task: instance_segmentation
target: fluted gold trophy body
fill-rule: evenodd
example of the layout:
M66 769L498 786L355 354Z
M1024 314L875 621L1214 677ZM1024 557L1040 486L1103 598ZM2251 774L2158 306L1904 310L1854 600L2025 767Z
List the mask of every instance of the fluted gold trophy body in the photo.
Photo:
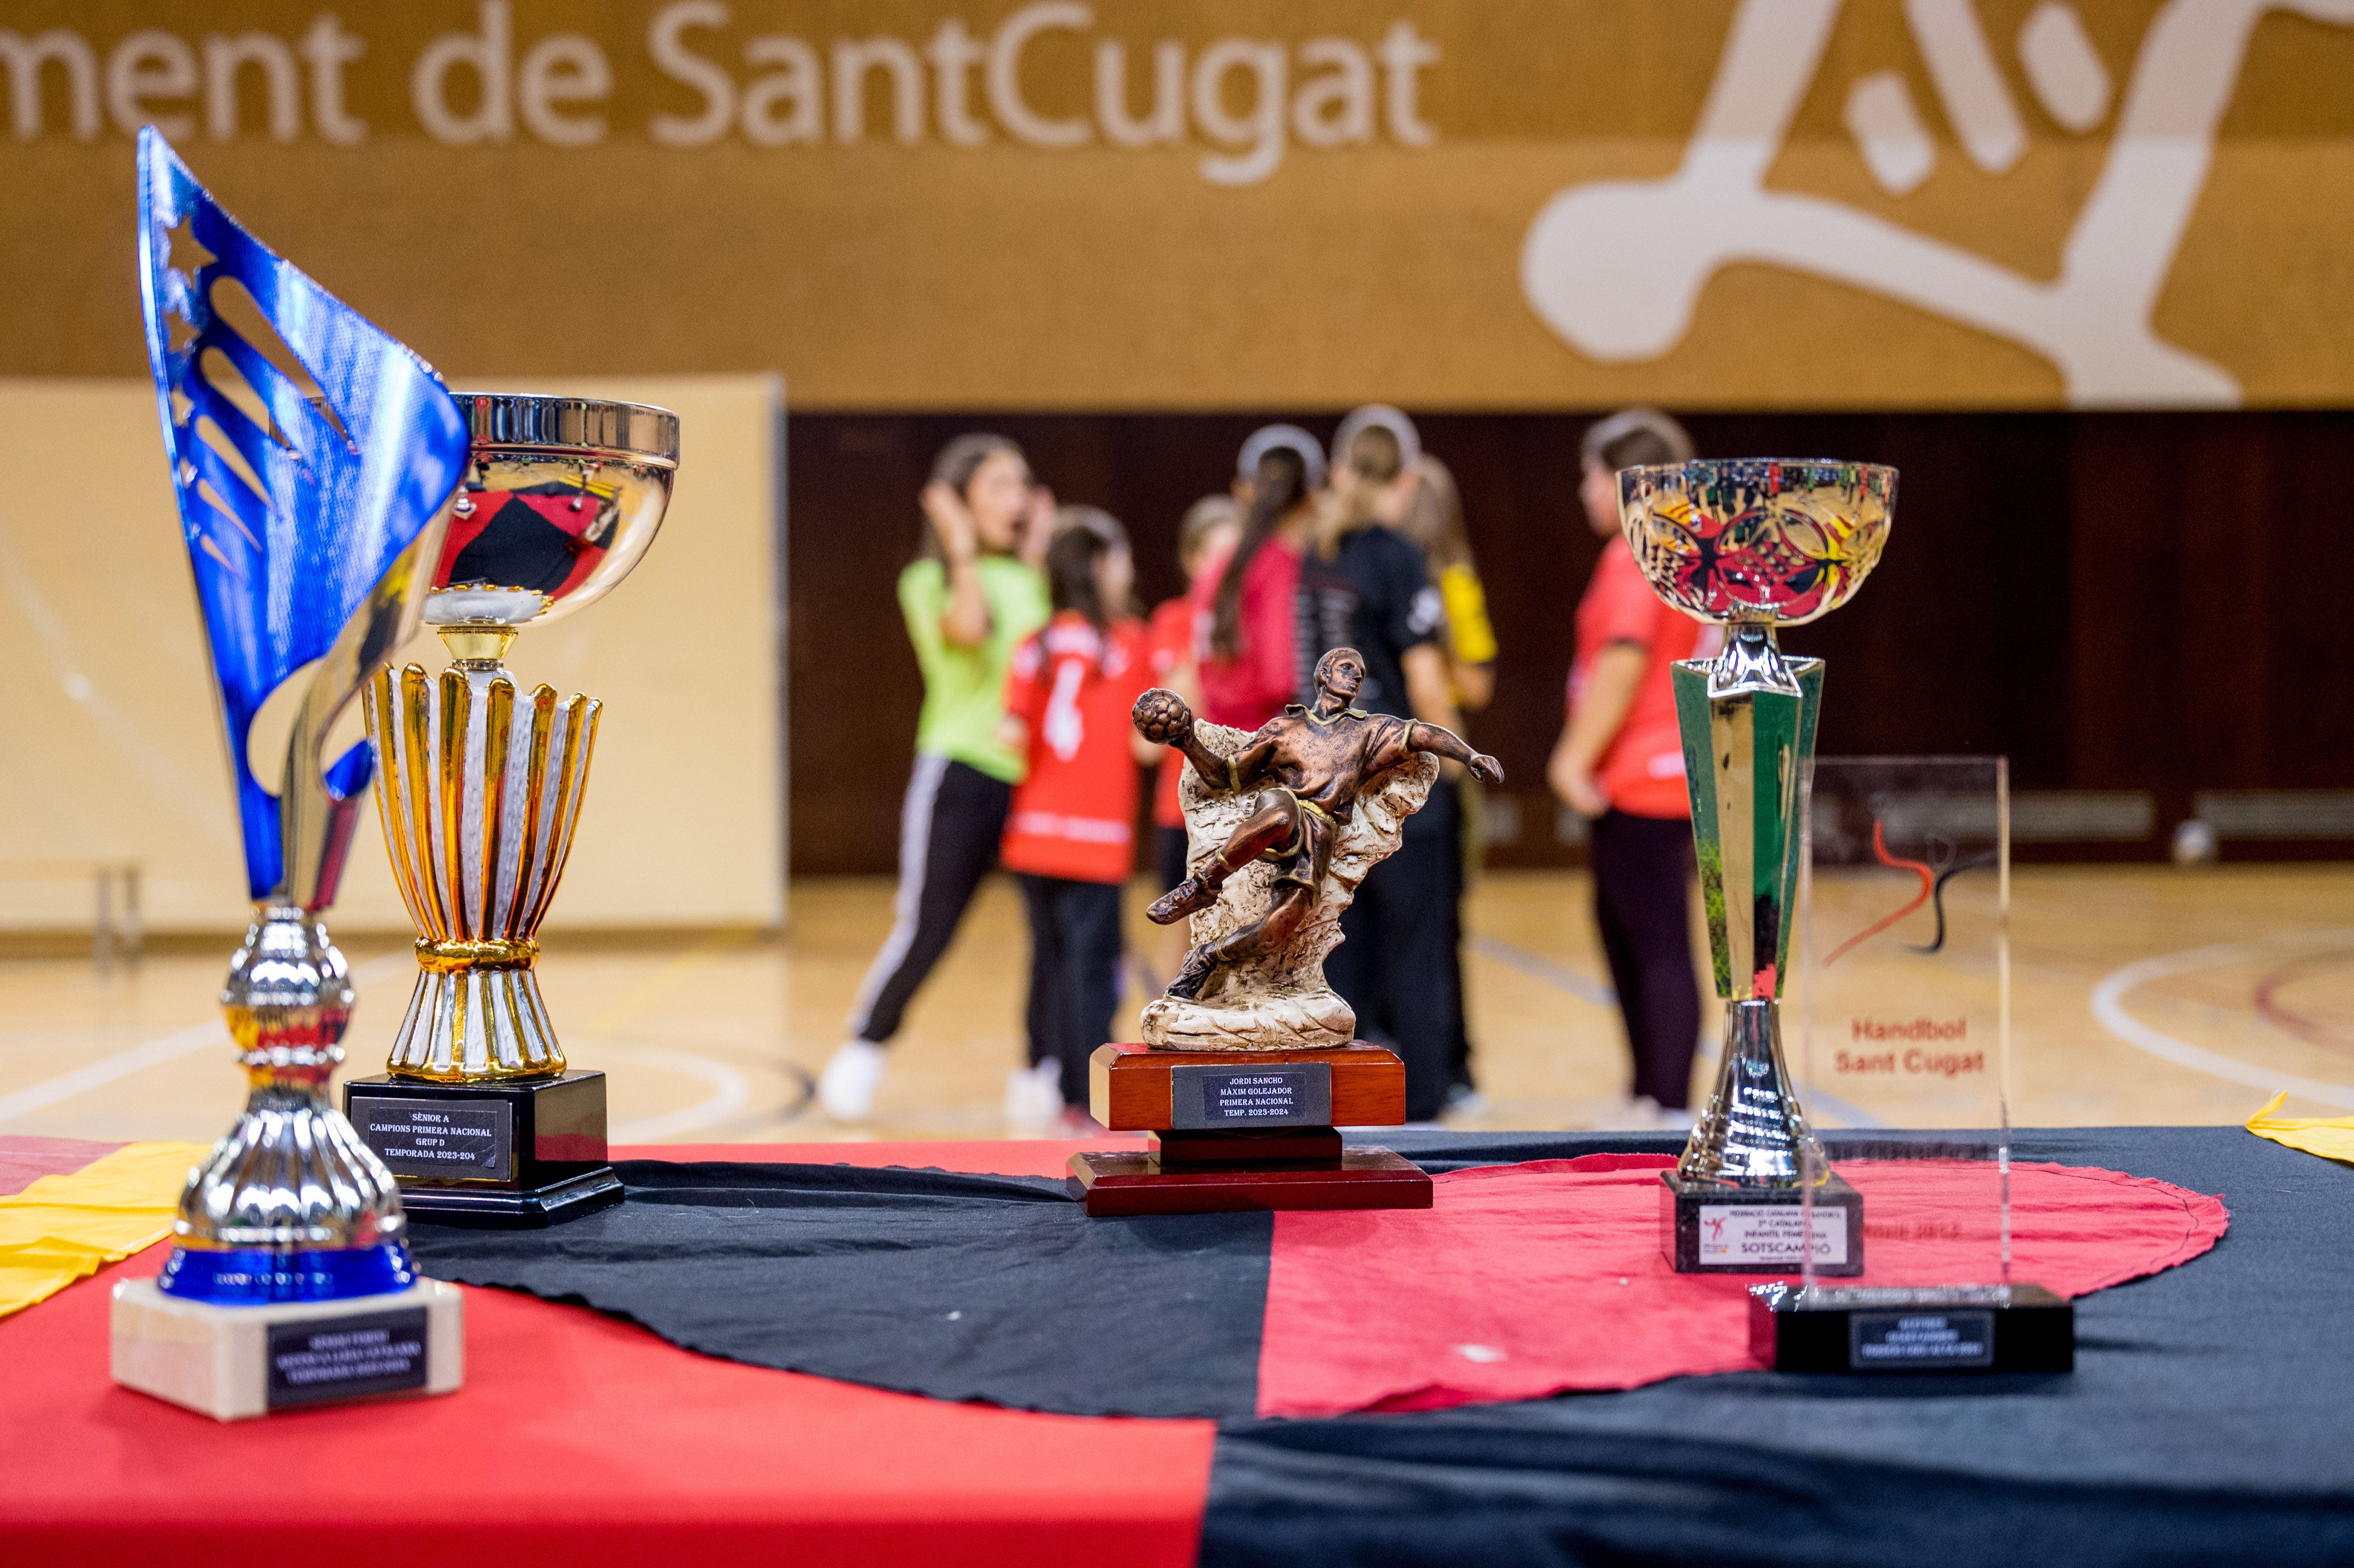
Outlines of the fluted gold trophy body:
M366 691L367 727L385 762L377 797L396 880L418 932L419 980L387 1061L392 1075L453 1083L561 1075L567 1065L535 978L535 934L558 885L586 789L600 704L588 696L559 697L545 683L520 698L497 647L514 633L444 628L456 661L436 676L417 665L379 670Z
M1681 1272L1770 1273L1796 1271L1811 1255L1819 1274L1856 1274L1863 1266L1860 1195L1831 1175L1808 1198L1798 1192L1808 1171L1826 1170L1791 1082L1781 1044L1780 1002L1787 980L1806 789L1824 672L1820 660L1783 658L1775 629L1815 620L1850 598L1879 560L1894 512L1895 470L1826 460L1733 460L1627 469L1618 475L1623 530L1638 564L1662 599L1689 615L1725 628L1723 650L1712 660L1679 662L1672 672L1716 991L1726 1005L1719 1076L1663 1196L1663 1249Z
M586 795L601 704L543 685L525 693L503 659L523 628L581 609L617 584L644 554L665 513L678 453L676 416L642 405L517 395L457 393L472 436L470 467L424 612L453 658L438 674L416 664L378 670L363 694L368 735L379 760L379 810L395 878L417 930L419 976L382 1076L350 1085L346 1097L364 1137L398 1176L411 1214L476 1224L546 1224L619 1200L620 1188L605 1160L604 1075L570 1069L535 976L538 929L557 893Z

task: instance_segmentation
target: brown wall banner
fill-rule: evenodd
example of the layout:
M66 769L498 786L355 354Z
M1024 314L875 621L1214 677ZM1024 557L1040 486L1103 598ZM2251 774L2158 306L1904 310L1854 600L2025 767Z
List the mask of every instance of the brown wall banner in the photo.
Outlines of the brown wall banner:
M1571 408L1642 398L1697 408L2326 406L2354 402L2354 0L1303 0L1279 6L1233 0L431 0L327 10L316 0L7 0L0 5L0 259L10 300L0 374L139 375L131 134L152 121L249 228L435 362L529 374L783 370L800 408L1022 409L1331 407L1377 396L1424 408Z

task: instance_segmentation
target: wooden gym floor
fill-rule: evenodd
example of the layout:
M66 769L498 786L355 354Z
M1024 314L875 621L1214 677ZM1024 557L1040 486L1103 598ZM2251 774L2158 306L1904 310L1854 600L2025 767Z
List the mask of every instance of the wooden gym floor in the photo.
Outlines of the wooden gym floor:
M2015 877L2013 1120L2023 1125L2238 1122L2285 1086L2293 1114L2354 1112L2354 866L2211 867L2207 869L2023 867ZM789 935L726 932L640 939L551 936L540 968L546 999L573 1064L610 1073L613 1138L620 1142L1006 1137L999 1106L1007 1068L1018 1060L1027 934L1011 886L992 883L911 1012L871 1126L838 1129L808 1102L809 1080L836 1044L861 976L890 925L890 886L877 878L797 882ZM0 958L0 1134L211 1141L232 1121L243 1092L213 1002L233 939L201 948L177 941L131 968L101 974L88 958ZM1626 1087L1625 1053L1594 936L1585 878L1573 873L1495 873L1480 880L1469 902L1467 977L1484 1107L1455 1124L1481 1128L1577 1128L1608 1121ZM1841 1075L1820 1041L1809 1107L1823 1126L1987 1125L1994 1116L1990 1081ZM342 942L361 984L346 1071L377 1072L415 974L404 940L353 937ZM1130 941L1149 944L1141 887L1132 891Z

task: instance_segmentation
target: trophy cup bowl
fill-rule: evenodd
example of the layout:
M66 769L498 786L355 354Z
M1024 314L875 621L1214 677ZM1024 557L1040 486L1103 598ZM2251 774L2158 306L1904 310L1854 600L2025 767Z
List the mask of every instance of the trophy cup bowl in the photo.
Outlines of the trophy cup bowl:
M1880 559L1893 521L1896 478L1894 468L1830 460L1706 460L1625 470L1618 474L1624 535L1647 577L1662 599L1697 620L1720 624L1758 621L1792 626L1813 620L1850 599Z
M395 878L417 930L420 975L381 1076L347 1085L345 1100L365 1138L399 1177L410 1213L462 1223L538 1224L619 1200L621 1189L606 1163L604 1075L569 1070L535 980L536 935L563 872L587 785L601 704L543 685L523 694L502 658L523 627L566 616L608 593L644 556L666 512L679 452L676 415L641 404L523 394L456 393L471 435L468 464L422 611L453 657L437 676L417 664L379 669L363 694L368 733L381 763L378 805Z
M666 512L679 447L677 416L659 408L615 401L516 394L454 393L471 430L471 463L424 608L423 620L435 626L516 627L557 620L600 599L631 571L652 544Z
M1636 467L1618 473L1622 529L1634 556L1659 598L1689 616L1726 628L1723 649L1713 660L1680 662L1672 673L1716 992L1725 1002L1725 1035L1717 1080L1663 1195L1664 1248L1680 1271L1772 1272L1797 1266L1811 1247L1820 1273L1852 1274L1861 1270L1861 1197L1826 1168L1791 1083L1781 1043L1779 1001L1789 967L1806 766L1812 754L1822 679L1821 661L1782 657L1776 628L1812 620L1850 599L1880 560L1893 520L1897 474L1893 468L1826 460L1753 459ZM1810 1206L1797 1201L1799 1185L1812 1171L1825 1171Z

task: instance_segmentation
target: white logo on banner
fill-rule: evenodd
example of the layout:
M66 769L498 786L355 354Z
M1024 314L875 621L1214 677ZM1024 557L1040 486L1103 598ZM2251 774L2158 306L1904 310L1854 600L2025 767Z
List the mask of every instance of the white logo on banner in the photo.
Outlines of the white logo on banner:
M2242 389L2223 368L2158 339L2149 319L2202 187L2255 23L2276 9L2327 23L2354 24L2354 0L2168 0L2146 32L2099 178L2069 235L2058 277L2044 281L1835 200L1763 187L1824 54L1840 0L1743 0L1681 169L1664 181L1596 181L1559 193L1541 209L1523 240L1522 286L1535 313L1582 354L1606 363L1643 362L1666 355L1688 333L1700 291L1722 267L1742 261L1776 265L1870 291L2017 342L2052 362L2073 406L2235 406ZM1906 0L1905 11L1947 119L1970 161L1992 175L2008 171L2026 149L2026 132L1969 0ZM2018 37L2022 65L2041 103L2068 131L2095 129L2112 97L2107 72L2069 5L2048 0L2031 14ZM1886 71L1857 80L1845 100L1843 120L1882 188L1902 196L1928 178L1937 155L1901 76Z

